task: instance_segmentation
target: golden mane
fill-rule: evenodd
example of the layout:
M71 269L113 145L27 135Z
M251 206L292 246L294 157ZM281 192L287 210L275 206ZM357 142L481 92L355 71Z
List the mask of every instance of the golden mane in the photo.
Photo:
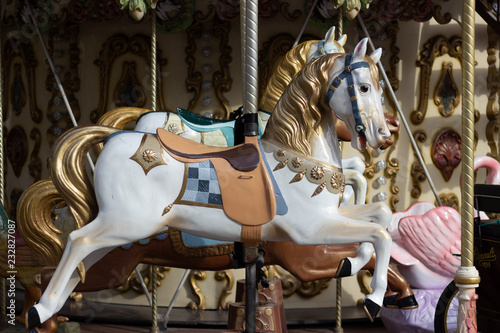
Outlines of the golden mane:
M323 56L305 66L295 77L286 88L282 96L277 103L267 124L263 139L277 142L284 148L294 151L306 156L310 156L312 152L310 141L311 134L318 128L324 115L331 112L326 100L326 92L329 86L329 73L333 66L335 61L341 57L345 56L345 53L336 53ZM377 90L380 87L378 71L377 67L373 60L367 55L364 60L370 64L370 72L373 83Z
M285 89L292 79L307 63L307 56L313 44L318 42L318 40L312 40L301 43L291 50L287 52L274 71L260 100L259 108L266 111L272 111Z

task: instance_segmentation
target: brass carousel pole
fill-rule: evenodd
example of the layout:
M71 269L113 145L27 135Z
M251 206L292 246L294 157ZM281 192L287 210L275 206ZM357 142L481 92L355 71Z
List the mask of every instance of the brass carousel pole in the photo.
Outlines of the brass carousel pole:
M257 89L258 77L258 0L245 0L240 3L240 8L244 6L243 15L240 19L245 21L242 33L242 59L244 60L243 67L243 103L244 129L245 141L257 136L258 132L257 114L258 102L258 93ZM257 273L256 260L258 256L258 251L257 244L251 244L245 243L244 255L245 259L245 324L246 322L245 332L250 333L255 333L256 329L256 307L258 303L257 280Z
M480 280L479 274L473 264L473 212L474 178L473 161L474 153L473 149L474 127L474 80L475 46L474 42L475 34L475 0L463 0L463 7L462 38L462 50L463 61L462 68L462 94L463 98L462 107L462 183L461 210L462 223L461 254L461 266L457 271L454 280L456 285L459 289L458 298L459 302L458 319L458 332L477 332L476 307L477 296L474 289L478 287Z
M151 8L152 24L151 47L151 106L153 111L157 111L157 98L156 94L157 80L157 68L156 55L157 51L156 28L156 13L154 8ZM152 265L152 289L151 296L152 318L152 326L150 332L153 333L159 333L158 320L157 321L158 316L157 295L158 289L157 285L158 279L158 269L156 265Z
M342 327L341 321L342 313L342 282L341 278L337 278L336 281L336 324L334 332L337 333L343 333L344 331ZM337 26L338 38L340 38L343 34L343 7L339 5L338 12L338 22Z

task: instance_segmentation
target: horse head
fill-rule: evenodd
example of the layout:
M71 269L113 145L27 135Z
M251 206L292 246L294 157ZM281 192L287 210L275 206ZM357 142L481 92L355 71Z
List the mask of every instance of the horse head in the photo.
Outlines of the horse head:
M374 51L370 56L366 56L367 37L359 42L355 49L354 53L345 55L343 63L341 61L337 62L331 72L331 84L327 93L328 104L338 117L344 121L352 137L351 144L355 149L363 151L367 144L373 148L378 148L384 144L391 134L386 123L381 102L382 88L379 82L379 76L376 64L379 60L382 52L380 48Z

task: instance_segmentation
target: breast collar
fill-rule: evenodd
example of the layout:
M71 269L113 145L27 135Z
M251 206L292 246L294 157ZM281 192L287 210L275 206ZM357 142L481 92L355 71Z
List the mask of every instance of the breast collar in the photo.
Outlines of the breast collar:
M359 105L357 99L356 91L352 74L354 70L362 68L368 68L371 66L365 61L357 62L351 65L353 54L347 54L345 58L345 68L339 75L335 77L327 93L327 103L331 99L333 95L337 88L341 85L343 80L347 77L348 90L351 102L352 111L355 121L355 129L358 134L364 134L366 128L361 119Z

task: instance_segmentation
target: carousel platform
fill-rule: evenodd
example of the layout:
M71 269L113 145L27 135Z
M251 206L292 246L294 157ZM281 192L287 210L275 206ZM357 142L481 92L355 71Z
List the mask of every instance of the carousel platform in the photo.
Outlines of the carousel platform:
M129 332L146 333L150 332L151 308L144 306L135 306L118 304L100 303L84 301L68 301L59 314L69 318L70 322L62 324L58 331L62 333L108 333ZM185 308L174 308L170 314L167 332L163 328L162 332L181 333L195 332L206 333L220 333L224 331L227 325L228 311L224 310L193 310ZM335 324L335 308L286 309L287 326L289 333L327 333L334 332ZM368 319L363 317L364 313L362 309L357 307L344 307L342 311L342 326L345 333L354 333L369 332L378 333L387 332L379 318L374 323L370 323ZM14 326L8 324L2 317L0 323L0 332L25 332L24 328L19 322ZM158 311L159 325L162 330L162 323L160 319L165 315L167 308L160 307ZM19 299L17 312L21 312L22 297L22 290L16 298Z

